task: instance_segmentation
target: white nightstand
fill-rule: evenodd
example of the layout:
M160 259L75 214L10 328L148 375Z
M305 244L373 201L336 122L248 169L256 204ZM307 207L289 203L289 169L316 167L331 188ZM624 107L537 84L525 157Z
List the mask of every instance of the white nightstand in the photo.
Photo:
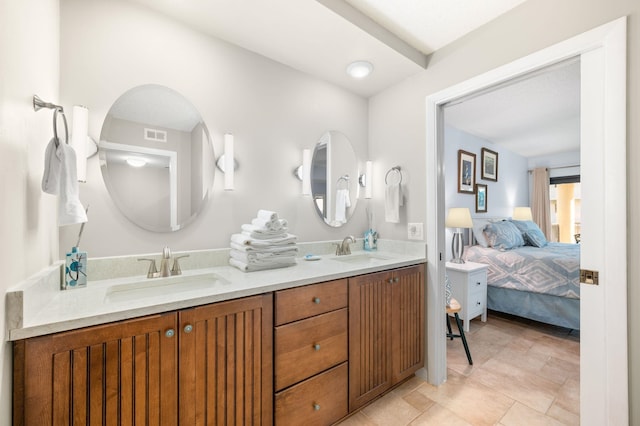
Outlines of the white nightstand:
M452 295L460 304L462 308L459 314L464 324L464 331L469 332L469 321L481 314L482 322L486 322L487 314L487 265L478 263L468 262L461 264L446 262L446 271L450 281L452 290Z

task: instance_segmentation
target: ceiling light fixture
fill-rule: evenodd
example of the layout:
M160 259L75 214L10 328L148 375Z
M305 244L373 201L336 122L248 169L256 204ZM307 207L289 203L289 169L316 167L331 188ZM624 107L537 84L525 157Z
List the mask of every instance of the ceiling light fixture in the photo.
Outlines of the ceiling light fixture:
M146 161L145 159L132 157L126 159L127 164L133 167L141 167L145 166L147 162Z
M373 70L373 66L370 62L364 61L355 61L348 65L347 69L347 73L353 78L358 79L362 79L368 76Z

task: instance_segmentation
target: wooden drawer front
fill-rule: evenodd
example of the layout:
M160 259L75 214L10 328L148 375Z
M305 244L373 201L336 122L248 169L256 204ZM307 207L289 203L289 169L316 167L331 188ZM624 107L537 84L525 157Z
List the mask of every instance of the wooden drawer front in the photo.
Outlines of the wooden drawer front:
M347 329L348 319L347 308L342 309L275 328L275 387L277 391L283 389L342 362L347 360L348 352L348 334Z
M288 425L330 425L348 414L347 387L348 368L346 362L338 366L277 394L275 400L275 424L279 426Z
M305 286L276 292L275 305L276 312L275 319L275 326L280 325L346 307L348 299L347 286L347 280L343 279L324 283Z

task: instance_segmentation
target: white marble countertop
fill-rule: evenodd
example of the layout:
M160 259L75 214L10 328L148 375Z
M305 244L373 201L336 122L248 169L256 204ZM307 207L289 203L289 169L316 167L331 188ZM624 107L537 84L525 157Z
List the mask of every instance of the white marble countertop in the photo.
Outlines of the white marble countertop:
M349 256L338 256L327 254L331 242L299 244L301 257L308 253L320 254L321 260L307 261L302 257L298 258L295 266L264 271L246 273L223 263L228 257L228 249L194 252L193 269L183 269L183 274L175 277L146 279L146 275L128 275L120 271L118 278L90 280L86 288L63 291L59 290L61 264L56 264L19 285L7 290L7 308L8 340L16 340L116 321L243 297L299 286L422 263L426 261L425 243L390 241L379 240L379 250L372 252L356 250ZM115 259L104 263L103 268L114 270L113 265L127 263L140 267L135 256ZM211 259L208 265L199 264L198 259ZM96 269L100 269L100 262L95 262ZM375 258L367 258L368 253ZM208 284L201 284L208 279Z

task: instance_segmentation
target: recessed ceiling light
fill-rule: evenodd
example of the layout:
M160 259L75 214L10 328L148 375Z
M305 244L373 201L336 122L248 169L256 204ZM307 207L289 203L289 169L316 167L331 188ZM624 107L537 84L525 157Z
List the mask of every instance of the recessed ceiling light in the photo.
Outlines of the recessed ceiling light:
M132 157L133 158L127 158L126 160L127 164L133 167L141 167L145 166L147 162L146 161L145 159Z
M347 67L347 73L353 78L357 79L361 79L367 77L371 73L373 69L373 65L369 62L365 61L356 61L352 63Z

